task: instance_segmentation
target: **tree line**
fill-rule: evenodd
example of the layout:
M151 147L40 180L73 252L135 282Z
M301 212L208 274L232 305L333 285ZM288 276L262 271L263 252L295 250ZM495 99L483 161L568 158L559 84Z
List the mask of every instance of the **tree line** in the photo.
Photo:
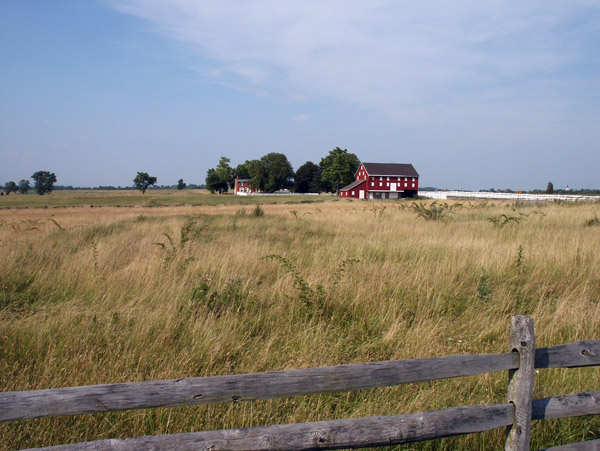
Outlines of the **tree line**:
M360 164L358 157L346 149L336 147L326 156L322 158L319 164L308 161L298 168L295 172L286 156L281 153L270 153L259 159L247 160L234 168L230 165L231 159L222 156L217 166L207 171L206 186L211 192L223 193L234 187L236 178L248 180L251 188L257 191L272 193L280 190L289 189L297 193L320 192L334 192L354 181L354 176Z
M34 181L34 191L41 195L52 192L57 179L55 174L48 171L36 171L31 177ZM18 192L22 194L27 194L31 189L30 181L27 179L21 179L18 184L13 181L6 182L2 194L11 195L9 194Z

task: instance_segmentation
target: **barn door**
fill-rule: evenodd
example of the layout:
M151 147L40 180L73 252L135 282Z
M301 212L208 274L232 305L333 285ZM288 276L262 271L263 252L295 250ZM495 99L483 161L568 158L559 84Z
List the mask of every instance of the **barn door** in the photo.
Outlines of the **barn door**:
M363 190L359 190L359 199L364 199L365 197L365 191Z
M396 183L390 183L390 191L395 191L397 190L396 185Z

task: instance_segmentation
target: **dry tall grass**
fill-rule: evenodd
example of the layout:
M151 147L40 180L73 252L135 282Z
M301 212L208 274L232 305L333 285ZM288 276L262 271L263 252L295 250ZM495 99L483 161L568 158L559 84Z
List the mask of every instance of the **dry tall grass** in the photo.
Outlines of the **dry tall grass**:
M260 206L265 215L255 217L252 206L75 209L0 211L0 253L3 265L0 275L0 387L5 391L287 369L391 359L417 358L464 353L506 352L508 344L509 316L518 313L534 317L538 347L600 337L600 227L585 224L599 211L599 205L527 205L474 203L454 204L449 220L425 221L406 202L368 203L349 200L316 204ZM97 439L412 412L460 405L505 402L506 373L350 393L199 407L186 407L25 421L0 425L0 449L41 446ZM535 397L598 389L598 369L544 370L538 376ZM535 424L532 445L536 448L598 436L600 422L587 418ZM503 430L396 449L497 449L502 447Z

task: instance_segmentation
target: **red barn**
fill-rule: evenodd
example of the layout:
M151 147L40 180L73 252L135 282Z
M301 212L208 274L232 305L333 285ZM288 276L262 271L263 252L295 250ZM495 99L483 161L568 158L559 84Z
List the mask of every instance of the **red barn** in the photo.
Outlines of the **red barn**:
M407 197L415 197L418 191L418 181L419 175L411 164L383 163L361 163L355 174L355 181L339 190L339 196L346 198L371 199L395 199Z

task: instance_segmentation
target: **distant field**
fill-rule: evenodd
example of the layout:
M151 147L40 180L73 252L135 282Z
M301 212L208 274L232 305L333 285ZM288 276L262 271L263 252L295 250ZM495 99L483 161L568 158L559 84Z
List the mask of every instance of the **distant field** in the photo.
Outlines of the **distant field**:
M189 190L149 190L143 195L138 190L60 190L41 196L32 191L28 195L15 194L0 196L0 208L31 208L81 206L101 207L106 206L166 206L195 205L248 204L280 202L314 202L324 199L330 199L330 196L279 196L236 196L232 194L214 195L205 190Z
M316 198L249 198L211 195L194 191L152 191L143 196L134 192L57 192L45 197L35 195L0 197L0 207L27 198L22 205L100 205L104 208L0 209L0 387L7 391L276 370L382 360L507 351L511 314L524 314L534 317L537 343L540 347L587 339L600 339L600 224L600 203L579 204L490 202L336 201L286 204ZM501 403L506 399L506 372L465 378L346 393L221 405L170 408L36 420L0 424L0 450L110 438L415 412L471 404ZM534 423L532 450L600 436L600 418L585 418ZM536 378L535 397L599 389L600 373L597 368L540 371ZM504 432L500 431L394 448L408 450L502 449ZM108 206L125 205L175 205L162 208Z

